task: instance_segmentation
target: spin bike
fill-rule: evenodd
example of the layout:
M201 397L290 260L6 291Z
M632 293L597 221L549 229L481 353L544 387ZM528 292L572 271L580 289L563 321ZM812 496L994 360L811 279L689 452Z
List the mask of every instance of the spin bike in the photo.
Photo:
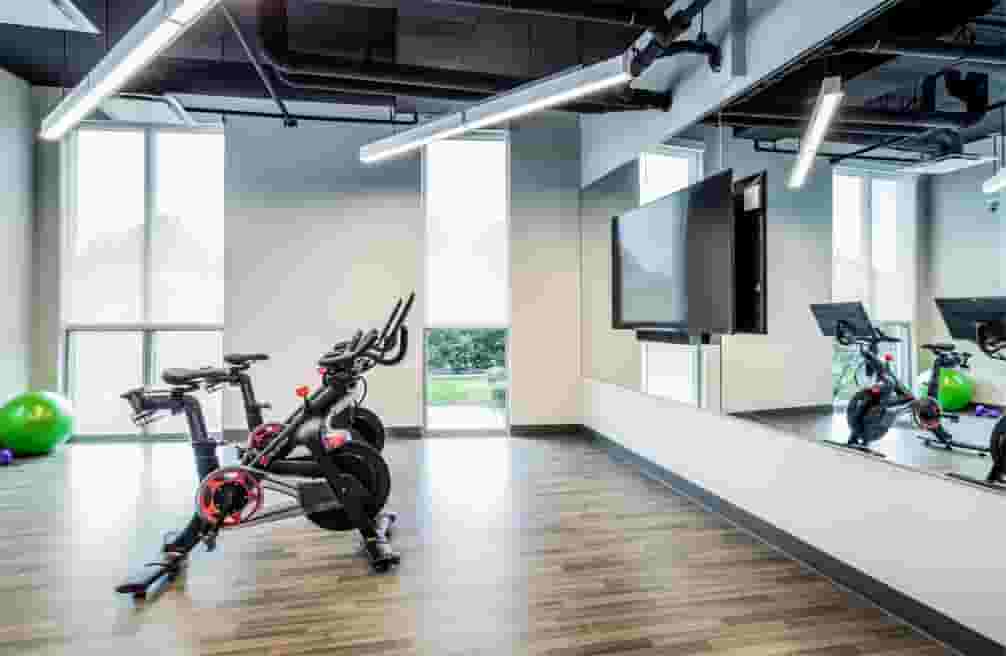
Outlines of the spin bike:
M834 444L880 457L887 456L870 448L870 444L884 437L890 429L899 414L907 410L914 401L912 393L898 380L891 367L892 358L889 354L881 358L879 354L879 347L881 343L896 344L901 340L886 335L878 328L871 326L871 334L857 335L851 324L841 320L836 325L836 341L843 346L857 346L869 372L873 373L874 383L860 390L852 397L846 410L847 421L851 432L847 443L831 442Z
M165 547L161 560L147 565L115 590L141 598L160 580L173 578L181 571L191 550L201 542L211 551L222 531L265 524L302 515L323 529L339 531L358 530L364 538L364 548L375 571L384 572L400 562L400 556L392 550L388 536L396 515L382 512L390 491L390 473L386 462L374 448L355 438L350 421L364 374L377 366L395 366L404 360L408 347L408 331L405 323L415 295L403 306L400 300L381 333L372 329L324 355L318 363L323 372L322 385L312 393L307 387L297 389L303 405L290 415L279 432L263 443L250 442L240 451L240 465L221 468L216 455L217 443L209 437L200 403L193 393L204 387L219 387L233 376L230 369L165 370L163 379L171 387L161 390L135 389L123 395L132 407L136 423L145 424L169 414L186 414L201 482L196 493L196 513L182 534ZM263 511L266 490L291 498L294 502ZM306 447L310 455L300 458L286 457L298 446ZM292 483L288 478L305 479Z
M963 448L979 449L976 447L953 442L950 434L943 429L941 420L945 416L937 403L934 407L927 403L918 401L909 388L898 379L891 367L893 359L890 355L880 356L880 344L900 344L900 339L888 336L871 322L862 304L857 302L812 305L811 309L823 335L836 338L837 343L845 347L857 346L868 376L874 381L858 391L849 402L845 413L851 434L847 442L826 441L833 444L879 457L887 457L882 453L874 450L869 446L887 434L899 415L911 411L920 427L933 433L937 440L947 439ZM926 419L926 423L920 422L920 416Z
M936 302L952 337L956 340L975 342L984 355L1006 363L1006 298L965 298L961 299L937 299ZM949 476L1006 492L1006 415L997 421L991 433L989 450L993 463L986 479L982 480L951 472Z
M956 441L942 424L943 418L955 424L960 422L960 415L943 411L938 399L940 369L955 368L970 369L969 361L973 354L958 352L953 344L924 344L921 349L930 351L935 357L930 378L927 385L926 398L919 399L912 405L912 416L917 427L928 431L932 434L916 436L928 447L948 450L963 449L984 457L988 455L989 449L985 447Z

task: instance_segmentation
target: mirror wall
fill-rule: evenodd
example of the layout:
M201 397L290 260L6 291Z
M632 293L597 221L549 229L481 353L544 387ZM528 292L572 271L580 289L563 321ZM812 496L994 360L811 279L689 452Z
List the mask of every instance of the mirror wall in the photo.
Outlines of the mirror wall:
M864 384L862 359L856 347L844 347L822 334L809 308L813 303L860 302L875 325L900 342L885 344L879 355L889 355L892 374L921 398L929 391L917 382L933 364L933 354L922 346L946 342L974 356L961 374L973 383L973 392L959 411L959 422L942 422L957 441L987 447L997 410L1006 404L1006 365L983 356L973 343L954 343L934 301L938 297L1004 296L1002 209L981 192L981 183L994 173L991 163L938 175L915 176L885 165L848 161L834 168L821 159L804 187L796 192L785 187L793 156L756 151L751 142L732 138L729 130L698 126L672 143L690 148L662 151L680 160L654 165L647 153L582 190L583 377L772 426L808 439L845 444L850 435L846 414L849 400ZM768 335L728 335L710 346L640 343L633 331L612 330L611 265L611 218L677 188L686 177L691 182L723 168L734 168L736 179L767 170L768 238ZM897 415L889 432L861 455L942 475L955 473L984 480L991 461L976 450L927 446L922 437L932 437L907 409Z

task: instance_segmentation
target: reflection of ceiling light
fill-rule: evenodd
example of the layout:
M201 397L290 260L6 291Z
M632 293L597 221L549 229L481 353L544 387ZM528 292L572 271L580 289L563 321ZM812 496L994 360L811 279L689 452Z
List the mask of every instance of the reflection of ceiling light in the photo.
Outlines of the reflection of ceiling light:
M801 141L800 151L789 180L788 187L795 190L803 187L812 169L819 150L833 122L845 95L840 76L824 78L811 121Z
M982 189L985 194L993 194L1001 192L1006 189L1006 169L1002 169L994 176L983 183Z
M139 71L145 67L171 44L193 23L220 0L160 0L106 55L85 78L44 120L40 136L47 140L58 140L99 106L101 102L117 92Z
M520 117L562 105L630 82L634 77L628 72L626 56L618 56L595 65L582 67L527 85L490 99L462 112L420 126L367 145L361 148L360 159L366 163L374 163L400 156L437 141L455 137L470 131L499 125Z

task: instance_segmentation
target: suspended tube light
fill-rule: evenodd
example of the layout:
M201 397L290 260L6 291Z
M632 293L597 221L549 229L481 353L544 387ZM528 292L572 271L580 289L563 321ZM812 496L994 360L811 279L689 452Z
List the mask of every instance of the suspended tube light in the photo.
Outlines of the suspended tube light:
M160 0L122 38L81 82L49 114L44 120L39 135L42 139L55 141L61 139L108 98L116 93L138 72L144 68L221 0Z
M555 107L629 83L635 78L630 72L628 55L621 55L594 65L581 66L494 97L467 110L445 117L367 145L361 148L360 158L363 163L375 163L402 156L435 142L455 137L471 131L499 125L515 119Z
M788 187L793 190L801 189L805 184L814 165L819 150L834 121L845 95L840 76L824 78L822 85L810 123L801 141L801 145L797 160L792 170L788 183Z

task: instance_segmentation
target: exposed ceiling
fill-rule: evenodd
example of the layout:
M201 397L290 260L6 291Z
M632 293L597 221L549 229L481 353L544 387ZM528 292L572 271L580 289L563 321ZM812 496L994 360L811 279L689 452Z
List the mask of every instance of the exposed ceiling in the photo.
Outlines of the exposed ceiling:
M773 148L781 142L791 145L802 133L825 75L841 75L846 84L847 99L827 140L841 153L871 146L885 146L862 155L868 157L885 154L908 159L934 157L951 153L1003 129L999 103L1006 98L1006 3L996 0L957 0L948 3L929 0L903 0L898 5L852 34L846 34L806 58L775 79L766 81L749 94L723 108L723 124L734 127L734 135L754 141L761 147ZM948 70L951 84L958 70L966 88L968 74L988 76L988 100L979 112L969 114L967 105L948 90ZM941 51L961 47L964 58L935 58L931 50ZM977 63L965 56L980 53L985 61ZM707 124L717 124L720 118L719 114L707 117ZM925 94L925 79L930 77L932 93ZM895 55L890 45L909 46ZM885 53L863 52L878 47Z
M259 19L260 9L268 16L281 4L289 16L281 45L301 57L335 57L361 68L380 66L397 73L401 67L413 67L428 78L457 74L482 77L497 91L583 63L592 63L622 52L647 26L616 23L650 18L670 5L670 0L507 2L460 0L271 0L229 0L225 2L253 47L261 47L260 33L276 29L277 20ZM154 0L77 0L76 4L103 33L96 35L56 31L16 25L0 24L0 66L38 86L74 86L117 40L154 4ZM128 91L262 98L267 94L224 16L217 10L203 19L130 85ZM278 89L286 99L386 106L393 103L400 111L436 112L454 108L450 101L475 99L488 93L451 94L446 90L363 83L353 79L285 76L298 88L279 80ZM546 14L543 7L591 17L588 21Z

